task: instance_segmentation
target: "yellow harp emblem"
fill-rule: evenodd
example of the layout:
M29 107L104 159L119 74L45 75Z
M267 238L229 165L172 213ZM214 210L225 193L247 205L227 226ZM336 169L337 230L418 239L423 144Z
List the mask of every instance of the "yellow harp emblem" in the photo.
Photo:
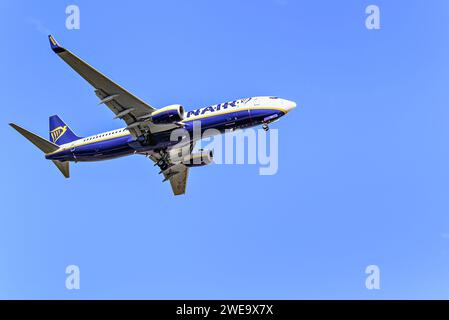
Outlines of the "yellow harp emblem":
M53 142L55 143L67 130L67 126L65 125L66 126L61 126L57 127L54 129L50 131L51 137Z

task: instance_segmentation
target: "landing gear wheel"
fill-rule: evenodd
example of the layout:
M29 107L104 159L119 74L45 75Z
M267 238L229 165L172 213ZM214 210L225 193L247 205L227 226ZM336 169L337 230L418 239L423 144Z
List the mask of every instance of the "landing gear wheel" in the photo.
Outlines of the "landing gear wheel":
M154 166L158 166L161 168L168 167L169 163L169 156L168 152L165 151L167 150L160 150L156 151L158 152L160 156L158 160L155 162Z
M262 127L264 131L268 131L269 130L269 126L268 125L264 123L262 126Z

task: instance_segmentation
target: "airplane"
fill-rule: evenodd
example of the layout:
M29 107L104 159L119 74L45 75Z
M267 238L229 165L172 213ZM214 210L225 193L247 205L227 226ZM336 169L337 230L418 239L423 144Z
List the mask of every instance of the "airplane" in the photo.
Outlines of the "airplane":
M49 141L13 123L9 124L43 152L46 159L51 160L65 177L69 178L69 163L106 160L136 154L144 155L154 162L154 166L158 166L164 177L163 181L169 181L174 195L185 194L189 168L207 165L213 162L213 154L211 150L200 150L193 152L195 142L200 139L192 134L196 123L200 123L201 133L208 129L215 129L218 135L235 129L262 125L265 131L269 129L268 125L286 114L296 107L296 102L270 96L261 96L235 100L185 112L183 105L175 104L156 109L111 80L68 50L59 45L51 34L49 37L51 49L92 86L101 104L106 105L115 115L114 119L121 119L126 123L126 127L85 137L77 136L61 118L56 115L49 117ZM179 140L174 141L170 138L173 130L183 129L189 133L181 144ZM181 158L174 156L181 151L186 151Z

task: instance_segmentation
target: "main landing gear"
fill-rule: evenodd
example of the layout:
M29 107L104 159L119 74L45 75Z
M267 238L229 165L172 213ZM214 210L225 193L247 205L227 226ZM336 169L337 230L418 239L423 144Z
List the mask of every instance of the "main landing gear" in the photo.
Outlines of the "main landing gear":
M155 165L159 166L160 170L159 174L163 174L164 176L163 182L170 180L172 177L179 173L179 171L173 170L174 165L170 160L169 151L168 153L166 149L163 149L158 152L160 156L159 160L156 161L154 165Z
M159 153L160 157L158 161L155 162L154 166L156 166L156 165L160 167L161 171L160 173L161 173L170 167L169 157L169 153L164 150L160 150Z

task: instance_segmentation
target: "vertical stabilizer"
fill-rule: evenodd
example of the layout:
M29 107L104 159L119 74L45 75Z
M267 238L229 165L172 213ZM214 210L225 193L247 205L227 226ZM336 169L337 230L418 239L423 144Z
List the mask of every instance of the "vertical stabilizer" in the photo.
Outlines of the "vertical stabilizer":
M64 144L80 139L68 126L65 122L56 115L54 115L49 118L49 123L50 141L58 145Z

